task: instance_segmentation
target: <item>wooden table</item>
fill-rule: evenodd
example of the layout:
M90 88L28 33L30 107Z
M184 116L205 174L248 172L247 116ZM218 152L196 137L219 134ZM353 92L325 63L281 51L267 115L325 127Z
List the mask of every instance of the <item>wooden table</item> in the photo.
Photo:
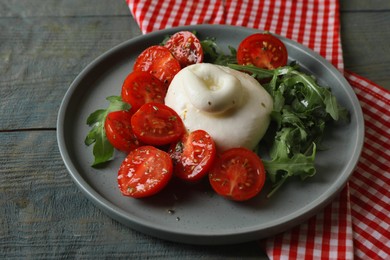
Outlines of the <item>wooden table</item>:
M127 258L228 259L265 257L256 242L227 246L194 246L168 242L139 233L116 222L96 208L77 188L66 170L58 149L56 135L57 113L62 99L70 84L82 69L99 55L120 43L141 34L124 1L86 0L49 1L45 0L0 0L0 143L0 258L14 259L31 258ZM341 2L342 41L346 68L372 80L390 90L390 1L376 0L350 0Z

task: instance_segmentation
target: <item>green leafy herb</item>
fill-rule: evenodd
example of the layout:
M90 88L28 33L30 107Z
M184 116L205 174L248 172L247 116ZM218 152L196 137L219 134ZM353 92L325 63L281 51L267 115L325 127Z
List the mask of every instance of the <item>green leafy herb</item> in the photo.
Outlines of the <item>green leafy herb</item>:
M104 127L104 123L107 116L110 112L122 110L126 110L130 109L130 104L123 102L120 96L110 96L106 98L110 102L108 108L96 110L95 112L91 113L87 119L87 124L92 127L85 139L85 145L89 146L94 143L93 151L94 159L92 166L96 166L100 164L108 161L113 157L114 149L107 139Z
M233 64L237 62L236 59L236 49L230 46L228 47L230 51L230 54L226 55L223 51L217 44L215 40L215 38L208 38L206 39L201 41L202 48L204 53L204 62L212 63L214 64L227 66L225 65L229 64Z
M234 64L228 64L231 68L251 73L253 77L259 79L270 78L269 82L263 85L273 98L274 102L273 112L271 116L274 127L270 127L269 132L266 136L271 136L271 147L269 152L270 160L263 160L268 176L273 184L272 191L267 195L269 197L276 192L289 177L298 176L303 180L316 174L315 161L316 150L320 147L326 126L331 122L348 120L348 111L338 104L335 96L331 93L330 89L320 86L313 77L300 71L297 63L293 63L289 66L282 67L274 70L267 70L251 66L245 66Z

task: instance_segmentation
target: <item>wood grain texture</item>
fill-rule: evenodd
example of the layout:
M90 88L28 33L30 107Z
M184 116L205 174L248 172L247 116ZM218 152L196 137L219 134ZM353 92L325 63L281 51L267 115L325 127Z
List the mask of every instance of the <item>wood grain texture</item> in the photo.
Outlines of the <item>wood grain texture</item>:
M141 234L112 220L93 205L78 189L71 179L62 161L57 147L56 130L57 113L62 99L69 86L82 69L101 54L122 42L141 34L124 1L97 0L92 2L84 0L0 0L0 188L0 259L101 259L112 258L135 259L258 259L265 258L257 242L228 246L194 246L168 242ZM341 0L341 31L346 68L370 79L390 90L390 77L387 69L390 64L390 30L390 2L386 0L361 0L345 1Z
M347 13L341 17L341 31L345 68L371 80L385 88L390 89L390 75L386 68L389 68L390 64L390 29L390 11L384 12L357 12Z
M82 0L79 1L75 0L59 0L55 1L51 0L2 0L0 4L0 17L47 17L51 16L60 17L70 16L71 17L76 16L85 17L92 16L129 16L129 12L126 6L125 0L110 1L104 0L94 0L93 2Z
M386 0L369 0L371 1L363 0L339 0L341 12L352 11L367 12L388 11L390 10L390 1Z
M48 17L10 18L0 19L0 28L3 28L0 37L1 46L0 53L0 72L2 76L0 82L1 91L0 95L1 125L0 130L32 128L42 127L47 128L55 128L57 113L62 99L69 86L81 70L101 54L122 42L140 34L139 30L135 23L129 23L130 17L113 17L107 18L94 16L92 17Z

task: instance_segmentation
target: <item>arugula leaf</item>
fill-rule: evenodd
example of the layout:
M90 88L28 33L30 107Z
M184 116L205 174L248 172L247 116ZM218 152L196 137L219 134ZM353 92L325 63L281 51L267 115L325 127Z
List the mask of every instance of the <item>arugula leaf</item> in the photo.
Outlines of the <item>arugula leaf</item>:
M202 48L204 53L204 62L213 63L213 64L227 66L227 64L233 63L231 64L237 63L236 58L236 49L230 46L228 46L230 52L227 56L217 44L215 40L215 38L205 38L207 39L201 41Z
M289 66L280 67L274 70L266 70L252 66L229 64L228 66L234 69L249 72L254 77L258 79L270 78L269 82L262 85L272 97L274 102L273 110L271 114L271 118L276 127L270 127L268 135L273 138L269 152L270 159L263 162L269 178L273 185L268 197L272 196L290 177L298 176L303 180L316 174L315 161L316 149L320 146L325 129L329 122L343 120L348 121L348 111L338 103L336 97L332 94L330 89L320 86L313 77L299 70L298 64L294 62Z
M277 151L273 159L270 161L263 160L263 164L267 171L268 176L273 184L271 191L267 195L268 198L272 196L285 182L289 177L298 176L303 180L316 174L315 162L316 148L315 144L313 142L313 147L312 154L308 155L301 153L296 153L291 157L288 156L288 146L282 140L278 141L279 145L276 145Z
M86 123L92 128L87 135L84 142L88 146L94 144L93 149L94 161L92 165L93 167L97 166L102 163L109 161L112 157L114 152L114 148L107 139L106 134L104 127L104 123L108 113L115 111L123 110L127 110L132 107L127 103L122 101L121 96L110 96L106 98L110 103L106 109L99 109L90 114L87 119Z
M296 63L293 63L289 66L280 67L273 70L270 70L257 67L253 65L240 65L232 63L228 63L227 66L233 69L234 69L251 73L252 76L258 79L265 79L273 77L274 82L279 76L280 76L288 74L292 71L297 69L298 67Z

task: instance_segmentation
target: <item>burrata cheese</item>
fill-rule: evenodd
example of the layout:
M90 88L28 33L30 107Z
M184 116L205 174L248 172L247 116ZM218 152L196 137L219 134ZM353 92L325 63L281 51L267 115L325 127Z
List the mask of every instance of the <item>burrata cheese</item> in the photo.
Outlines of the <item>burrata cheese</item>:
M193 131L200 129L204 130L209 133L214 140L219 151L222 151L236 147L245 147L252 150L258 143L264 135L270 123L270 116L273 106L273 102L272 98L259 82L249 75L227 67L206 63L199 63L187 67L181 70L174 78L169 86L165 100L165 104L173 109L179 114L188 130Z

